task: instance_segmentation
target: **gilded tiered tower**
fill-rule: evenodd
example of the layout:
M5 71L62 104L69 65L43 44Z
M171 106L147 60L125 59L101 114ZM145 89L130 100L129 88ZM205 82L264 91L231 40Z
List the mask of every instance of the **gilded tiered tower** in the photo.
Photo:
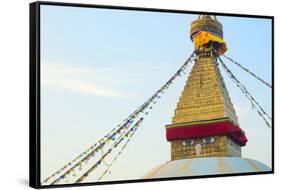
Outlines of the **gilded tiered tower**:
M171 144L171 160L175 160L188 158L205 157L241 157L241 146L245 146L247 139L243 131L239 126L238 119L233 105L218 67L217 56L226 52L226 45L223 39L223 28L221 23L217 20L215 16L201 15L191 25L190 33L191 39L194 43L196 51L196 56L195 63L186 82L184 89L180 97L172 120L172 124L166 126L166 138Z
M247 139L244 132L239 126L238 119L234 108L220 72L217 60L218 56L224 54L227 49L226 44L223 39L223 28L221 23L217 20L215 16L201 15L197 19L191 23L190 36L194 44L196 56L194 65L190 73L178 102L172 119L172 123L166 126L166 138L171 144L171 160L154 168L147 173L143 178L165 178L189 176L215 175L220 174L243 173L262 171L271 171L271 168L258 161L241 157L241 147L246 145Z

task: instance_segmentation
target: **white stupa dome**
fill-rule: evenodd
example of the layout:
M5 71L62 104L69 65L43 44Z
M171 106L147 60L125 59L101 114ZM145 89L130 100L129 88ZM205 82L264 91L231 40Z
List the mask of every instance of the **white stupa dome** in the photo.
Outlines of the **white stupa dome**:
M260 162L250 159L238 157L206 157L204 158L197 158L185 159L169 161L153 169L142 178L146 179L151 178L162 178L175 177L192 176L209 175L222 174L241 173L256 172L267 171L271 171L271 168Z

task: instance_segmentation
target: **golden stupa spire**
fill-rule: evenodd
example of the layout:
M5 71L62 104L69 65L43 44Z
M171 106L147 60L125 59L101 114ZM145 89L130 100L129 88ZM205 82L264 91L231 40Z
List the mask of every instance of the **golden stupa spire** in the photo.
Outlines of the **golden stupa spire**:
M197 58L188 78L181 96L178 101L174 116L172 119L172 124L166 126L166 134L167 140L171 142L171 160L199 157L222 156L241 156L241 146L245 145L247 140L242 130L240 129L237 116L216 61L217 56L226 52L226 45L223 39L223 28L221 23L217 20L215 16L205 15L200 15L197 20L193 21L191 24L190 34L191 38L194 43L197 54Z

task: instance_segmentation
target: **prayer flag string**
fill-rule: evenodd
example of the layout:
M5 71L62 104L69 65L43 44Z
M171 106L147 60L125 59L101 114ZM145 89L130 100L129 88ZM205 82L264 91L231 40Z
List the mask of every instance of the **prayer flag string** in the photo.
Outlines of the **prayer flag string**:
M139 120L138 124L137 122L137 126L133 131L133 133L131 133L124 145L123 145L118 153L111 162L108 166L107 168L98 179L99 182L107 173L108 173L110 168L117 159L121 154L128 144L132 138L136 131L140 125L142 121L143 120Z
M77 167L81 168L81 164L86 161L87 161L93 157L94 157L95 153L102 149L108 142L113 141L115 140L117 136L121 137L121 135L125 133L127 129L128 129L135 119L137 119L141 113L145 113L145 115L149 115L149 111L144 111L148 108L150 110L152 109L152 105L150 104L154 104L158 101L156 100L162 97L160 96L169 88L172 83L176 78L181 76L181 74L185 74L184 70L185 70L188 65L192 60L195 54L195 52L193 52L190 56L184 63L168 81L162 86L148 99L130 115L121 123L114 128L106 135L96 143L85 151L77 156L77 157L47 178L44 181L44 183L48 183L49 180L56 177L57 178L50 183L51 185L59 182L60 180L64 178L70 173Z
M272 88L272 86L267 82L259 77L248 69L244 67L240 64L229 57L225 55L223 55L224 57L228 59L228 60L232 62L245 71L251 75L264 84L270 88Z
M223 68L231 79L234 81L238 88L242 89L241 90L250 101L253 108L257 108L256 109L258 113L260 117L261 116L263 120L264 120L266 125L271 128L271 126L270 124L265 117L266 115L268 118L268 119L272 120L271 118L260 105L248 91L245 86L241 84L241 83L233 74L230 70L224 63L221 59L222 58L218 57L219 61L220 61Z
M76 181L75 183L79 183L83 181L93 170L97 168L97 167L104 159L104 158L110 154L114 148L118 146L125 138L121 138L116 144L115 143L113 147L112 147L103 155L99 161L98 161L89 169L80 177ZM142 122L143 118L140 118L136 124L129 130L125 133L124 137L130 138L130 136L131 136L135 133L136 129L140 126L140 122Z

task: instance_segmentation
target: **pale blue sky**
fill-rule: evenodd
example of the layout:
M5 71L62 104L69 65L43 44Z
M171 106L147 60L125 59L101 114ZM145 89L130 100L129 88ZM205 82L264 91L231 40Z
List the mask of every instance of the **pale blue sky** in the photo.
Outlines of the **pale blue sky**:
M189 36L190 22L197 18L198 15L102 9L88 8L51 6L41 5L41 62L42 66L41 75L42 82L41 89L41 138L42 178L46 177L76 156L105 134L139 106L173 74L191 53L194 48ZM187 75L176 82L161 99L152 111L146 118L134 138L125 151L113 166L111 172L104 180L133 179L139 179L152 168L170 159L170 144L166 142L164 125L170 124L176 104L183 88ZM224 27L224 38L228 46L226 54L239 62L267 81L271 84L271 20L267 19L227 17L217 17ZM221 70L238 116L240 125L244 129L249 140L247 146L243 148L243 157L255 159L271 166L271 130L266 127L246 98L234 84L226 77L225 73ZM271 115L271 91L260 83L228 61L224 59L227 65Z

